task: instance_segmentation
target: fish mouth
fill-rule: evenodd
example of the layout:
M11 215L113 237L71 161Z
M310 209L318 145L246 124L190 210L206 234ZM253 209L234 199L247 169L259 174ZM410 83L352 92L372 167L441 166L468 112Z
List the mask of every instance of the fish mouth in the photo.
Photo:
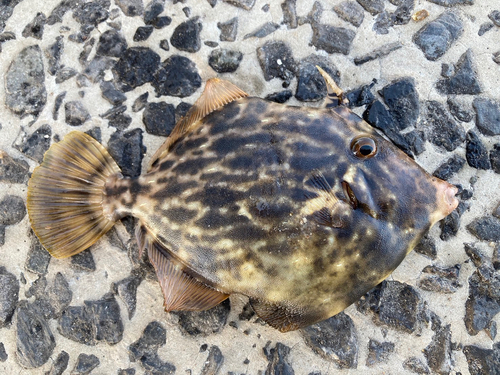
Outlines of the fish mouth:
M436 189L436 195L437 209L435 215L435 222L439 221L453 212L458 206L459 202L455 196L458 192L458 188L455 186L437 178L433 178L432 182Z

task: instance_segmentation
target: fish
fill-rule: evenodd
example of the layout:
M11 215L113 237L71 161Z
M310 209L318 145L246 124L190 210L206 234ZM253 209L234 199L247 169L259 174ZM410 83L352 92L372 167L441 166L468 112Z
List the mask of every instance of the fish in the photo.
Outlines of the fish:
M413 160L346 107L342 91L325 71L318 67L326 81L328 93L324 105L318 108L288 106L253 97L228 81L217 78L209 79L202 94L153 156L145 173L136 178L124 177L116 163L104 147L89 135L78 131L71 132L47 151L40 166L35 168L28 185L27 207L32 228L42 245L56 258L70 257L88 248L125 216L137 218L136 238L141 254L145 250L158 276L166 311L198 311L212 308L234 294L246 295L256 314L271 326L282 332L297 330L333 316L345 309L390 275L434 224L451 213L458 205L456 187L429 174Z

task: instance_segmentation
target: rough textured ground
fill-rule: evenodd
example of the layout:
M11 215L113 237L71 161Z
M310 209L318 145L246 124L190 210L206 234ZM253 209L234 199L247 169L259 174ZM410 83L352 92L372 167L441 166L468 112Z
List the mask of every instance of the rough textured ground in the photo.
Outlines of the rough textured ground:
M452 0L263 1L259 0L62 0L10 0L0 4L0 69L4 80L0 100L0 374L376 374L500 374L500 343L497 336L500 306L500 7L498 1ZM137 175L178 119L200 95L204 82L215 75L227 78L252 95L296 105L320 105L325 89L313 65L320 65L336 75L355 111L377 127L428 171L460 187L460 207L432 231L385 282L343 313L301 331L282 334L258 321L243 297L237 296L207 312L170 314L163 312L161 292L149 265L138 258L131 220L125 220L89 250L68 260L51 259L31 233L25 207L28 176L51 144L73 129L87 131L105 143L126 174Z

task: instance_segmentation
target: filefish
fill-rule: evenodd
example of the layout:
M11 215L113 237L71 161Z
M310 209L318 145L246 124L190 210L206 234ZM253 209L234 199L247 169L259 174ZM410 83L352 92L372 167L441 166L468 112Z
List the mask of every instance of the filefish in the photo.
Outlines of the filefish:
M256 314L270 325L283 332L295 330L328 318L342 311L391 274L431 227L457 208L456 187L425 172L418 164L345 106L341 91L330 76L320 68L329 88L325 107L313 108L288 106L249 96L230 82L216 78L208 81L203 93L153 157L146 173L136 178L123 177L116 163L101 144L85 133L73 131L49 149L29 180L27 205L32 228L44 247L56 258L68 257L85 250L109 230L117 220L129 215L137 219L136 238L141 252L146 251L156 271L163 294L165 310L204 310L214 307L234 293L247 296Z

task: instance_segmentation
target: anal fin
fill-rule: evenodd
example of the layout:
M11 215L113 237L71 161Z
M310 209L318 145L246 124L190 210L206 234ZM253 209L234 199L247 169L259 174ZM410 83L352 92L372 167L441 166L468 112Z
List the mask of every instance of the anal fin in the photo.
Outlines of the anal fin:
M252 307L258 316L271 326L284 333L285 332L296 330L309 324L308 320L303 310L299 308L295 308L291 306L286 306L278 304L275 304L251 298L250 301Z
M191 274L181 262L169 255L170 251L158 241L149 234L146 233L143 245L148 251L149 258L155 269L164 297L164 305L166 312L179 310L188 311L199 311L209 309L217 305L229 297L229 295L221 292L201 281Z

